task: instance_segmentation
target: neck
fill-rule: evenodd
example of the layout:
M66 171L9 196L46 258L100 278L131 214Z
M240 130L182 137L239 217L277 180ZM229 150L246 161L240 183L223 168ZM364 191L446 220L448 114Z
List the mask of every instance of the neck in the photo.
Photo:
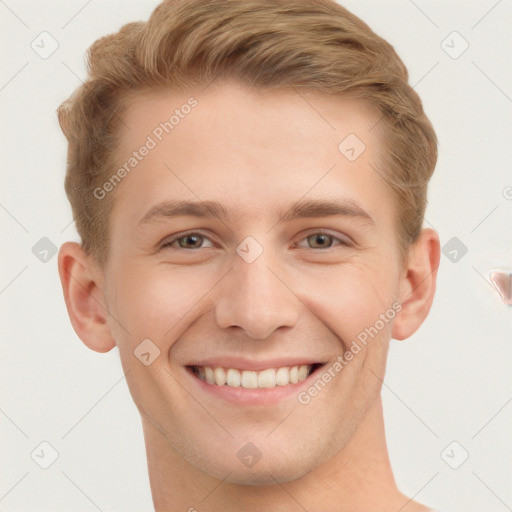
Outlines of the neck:
M315 468L298 480L281 484L262 486L242 485L222 482L199 470L181 457L158 428L144 416L142 418L152 496L156 512L190 511L211 512L236 512L242 510L249 512L262 510L265 505L270 506L273 512L288 512L293 505L299 510L350 512L354 510L377 511L394 508L407 512L427 510L424 506L410 500L398 491L392 473L386 444L381 399L379 395L344 448L322 465Z

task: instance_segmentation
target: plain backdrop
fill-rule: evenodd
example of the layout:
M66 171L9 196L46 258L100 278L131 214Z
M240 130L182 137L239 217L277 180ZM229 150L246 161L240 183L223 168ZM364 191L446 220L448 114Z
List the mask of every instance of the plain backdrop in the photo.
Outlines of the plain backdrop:
M510 0L450 1L404 0L368 1L350 0L343 3L395 47L410 71L410 81L419 93L439 138L439 162L431 183L425 225L437 230L445 249L439 270L437 294L429 318L409 340L392 341L383 395L389 451L397 482L403 492L445 512L504 512L512 509L512 308L504 304L488 279L493 269L512 270L512 191L511 150L512 94L511 48L512 4ZM124 380L117 349L103 355L90 351L78 339L69 322L58 277L55 251L65 240L79 240L63 188L66 147L54 110L85 78L84 52L95 39L119 29L124 23L148 18L157 1L63 0L49 2L1 0L0 11L2 60L0 84L1 166L0 209L2 260L0 271L1 350L0 369L0 511L151 511L152 507L140 419ZM59 456L47 470L40 466L52 460L53 449Z

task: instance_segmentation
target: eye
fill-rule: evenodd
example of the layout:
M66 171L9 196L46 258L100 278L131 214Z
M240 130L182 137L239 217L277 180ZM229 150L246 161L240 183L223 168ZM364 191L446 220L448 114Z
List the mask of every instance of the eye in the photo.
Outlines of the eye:
M210 241L210 245L206 247L212 247L214 247L208 237L198 232L189 231L189 232L181 233L167 240L163 243L161 247L162 249L171 247L175 247L178 249L197 249L204 248L205 246L202 245L204 241ZM176 247L176 243L178 244Z
M336 245L348 246L349 245L348 241L341 238L336 237L328 232L323 231L319 231L315 233L310 235L303 239L309 244L308 247L314 249L322 249L329 248L333 246L334 241L338 241L340 243Z

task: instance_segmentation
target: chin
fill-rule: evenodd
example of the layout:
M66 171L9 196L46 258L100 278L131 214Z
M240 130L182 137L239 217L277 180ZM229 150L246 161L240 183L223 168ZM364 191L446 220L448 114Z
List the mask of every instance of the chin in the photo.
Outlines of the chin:
M207 462L203 460L199 469L213 477L227 483L251 486L259 486L274 485L278 483L286 483L299 479L308 473L315 466L304 460L286 459L288 460L278 460L274 458L265 460L264 457L260 460L251 467L244 467L244 464L237 460L233 464L226 463L225 459L217 462L213 461Z

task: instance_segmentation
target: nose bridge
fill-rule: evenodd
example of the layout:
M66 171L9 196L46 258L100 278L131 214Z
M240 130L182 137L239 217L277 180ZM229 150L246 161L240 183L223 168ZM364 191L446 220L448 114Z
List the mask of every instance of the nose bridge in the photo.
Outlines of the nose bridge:
M300 301L283 282L283 278L279 277L279 265L275 258L271 258L271 251L264 250L254 259L254 251L251 258L245 257L253 250L250 240L246 246L243 241L239 246L233 260L232 268L227 276L215 309L215 314L218 325L222 328L238 327L244 330L249 337L257 339L266 339L279 327L293 327L298 319Z

